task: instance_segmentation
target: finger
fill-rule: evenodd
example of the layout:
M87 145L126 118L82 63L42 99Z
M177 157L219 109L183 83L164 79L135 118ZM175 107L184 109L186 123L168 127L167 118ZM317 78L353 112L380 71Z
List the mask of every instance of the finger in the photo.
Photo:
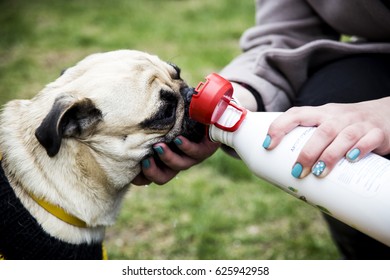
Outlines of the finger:
M142 172L145 179L155 183L159 185L163 185L169 181L177 175L178 171L173 170L165 166L158 166L155 161L153 157L146 159L142 162Z
M317 128L301 150L297 158L296 163L298 163L303 167L300 174L296 172L291 174L297 178L303 178L307 176L311 172L315 174L321 175L325 168L327 163L324 159L320 158L320 157L327 148L342 130L344 126L341 122L336 123L332 121L326 121ZM320 160L322 160L319 165L315 164ZM313 166L314 170L311 170ZM345 153L340 156L342 157ZM295 164L293 168L297 165Z
M149 168L151 163L150 162L150 158L148 158L141 161L141 172L132 180L131 184L140 186L143 185L148 185L152 183L152 181L146 178L143 171Z
M366 133L366 129L365 125L359 124L353 124L355 125L348 126L341 131L322 153L319 158L319 162L316 163L312 168L312 173L317 176L322 178L326 176L345 155Z
M387 154L387 151L382 151L379 149L377 149L386 139L385 133L381 129L377 128L373 128L367 133L350 149L346 155L347 160L354 162L359 160L364 157L369 153L373 151L377 153L382 155Z
M307 107L295 107L291 108L281 115L274 120L270 126L266 137L263 143L263 147L270 150L274 149L281 141L285 135L292 131L292 130L298 126L316 126L321 122L322 118L322 114L319 114L318 111L313 110L313 107Z
M161 160L167 167L176 171L185 170L192 166L193 165L197 162L197 160L193 158L186 155L179 154L171 150L167 144L163 143L160 143L155 145L154 144L153 148L156 153Z
M184 154L180 154L176 153L169 148L169 146L164 143L157 144L153 147L156 152L161 160L165 164L170 168L178 171L185 170L198 163L199 163L214 153L221 144L212 142L205 137L204 137L200 143L195 143L190 141L183 136L179 136L173 141L176 145Z
M188 156L194 159L200 160L201 161L210 156L220 147L220 143L213 142L209 140L206 136L202 139L200 143L196 143L192 142L185 137L183 136L178 136L174 141L178 148L182 151Z
M136 176L132 181L131 184L139 186L143 186L148 185L153 181L151 181L147 179L146 178L143 173L142 171L141 173Z

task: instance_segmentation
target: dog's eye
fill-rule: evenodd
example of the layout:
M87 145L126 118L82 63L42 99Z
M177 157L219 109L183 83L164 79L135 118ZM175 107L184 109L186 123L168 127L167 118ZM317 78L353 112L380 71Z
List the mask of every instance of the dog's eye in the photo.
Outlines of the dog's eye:
M164 121L168 123L174 120L175 116L176 116L177 98L171 93L167 91L162 90L160 93L161 100L164 104L163 108L161 110L159 117L160 117L160 121Z
M172 63L168 62L168 64L172 66L175 69L176 73L173 73L175 74L171 77L176 80L181 80L181 69L176 65Z
M156 113L152 117L147 119L141 123L142 127L153 129L167 129L165 128L170 127L175 124L176 118L176 113L178 100L174 93L165 90L161 90L160 95L161 104Z

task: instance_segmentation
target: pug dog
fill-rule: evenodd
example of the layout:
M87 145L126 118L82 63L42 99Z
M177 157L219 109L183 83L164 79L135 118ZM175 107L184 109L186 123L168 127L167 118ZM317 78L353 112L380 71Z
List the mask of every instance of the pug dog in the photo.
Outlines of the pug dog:
M104 255L102 244L106 227L114 223L124 196L133 180L141 171L140 162L153 154L152 145L159 142L170 142L180 134L198 143L204 135L204 126L188 119L188 105L194 90L180 77L180 69L173 64L162 61L156 56L134 50L119 50L112 52L93 54L68 69L56 80L45 87L40 93L30 100L14 100L5 105L0 116L0 151L2 155L0 173L0 258L11 259L101 259Z

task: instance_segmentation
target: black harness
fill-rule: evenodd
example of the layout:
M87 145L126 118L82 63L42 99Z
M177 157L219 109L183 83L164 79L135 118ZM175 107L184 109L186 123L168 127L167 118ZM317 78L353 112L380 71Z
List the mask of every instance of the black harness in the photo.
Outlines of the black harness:
M29 259L39 260L46 259L56 260L75 259L86 259L90 260L103 258L103 248L101 243L83 244L75 245L60 240L48 234L43 229L37 221L27 210L16 196L5 175L0 160L0 259L12 259L16 260Z

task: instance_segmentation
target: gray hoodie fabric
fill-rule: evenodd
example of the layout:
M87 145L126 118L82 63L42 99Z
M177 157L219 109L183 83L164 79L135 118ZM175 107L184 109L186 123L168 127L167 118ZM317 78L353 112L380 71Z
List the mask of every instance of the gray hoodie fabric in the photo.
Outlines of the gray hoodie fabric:
M353 55L372 53L390 54L390 0L256 0L256 25L243 33L239 44L244 52L223 69L220 74L231 81L247 84L260 94L266 111L284 111L291 107L297 93L310 74L321 66L334 60ZM353 36L348 42L340 40L342 35Z

